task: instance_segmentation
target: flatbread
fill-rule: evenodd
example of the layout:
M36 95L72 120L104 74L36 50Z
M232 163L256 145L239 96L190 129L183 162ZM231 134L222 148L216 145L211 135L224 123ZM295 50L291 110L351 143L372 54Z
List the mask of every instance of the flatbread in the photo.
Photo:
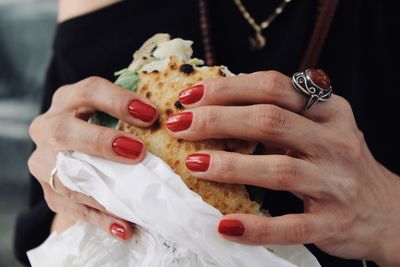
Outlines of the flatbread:
M167 67L160 71L156 70L151 72L139 71L139 82L137 88L137 94L147 98L158 107L160 114L159 121L154 124L151 128L146 129L136 127L120 120L119 127L120 130L128 132L142 139L146 145L148 150L166 162L183 180L190 189L198 193L202 199L219 210L224 214L235 213L243 213L258 214L260 208L258 204L250 200L247 192L245 186L241 185L226 184L196 179L190 173L185 166L185 160L188 155L203 149L231 151L246 154L251 154L255 149L256 143L237 140L212 140L192 142L177 139L171 135L166 126L166 120L168 116L181 112L185 109L177 101L179 93L186 88L205 79L225 76L222 67L198 67L188 64L184 64L175 57L171 57Z

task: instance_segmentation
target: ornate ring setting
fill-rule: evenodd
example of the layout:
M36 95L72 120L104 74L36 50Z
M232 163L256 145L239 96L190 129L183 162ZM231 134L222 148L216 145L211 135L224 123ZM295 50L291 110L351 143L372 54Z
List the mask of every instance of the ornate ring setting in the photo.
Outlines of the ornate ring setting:
M308 98L306 103L301 113L303 114L309 110L313 105L319 101L327 101L332 97L333 92L329 77L327 75L323 70L319 69L308 69L303 72L299 72L295 73L292 77L292 83L295 89L302 94Z

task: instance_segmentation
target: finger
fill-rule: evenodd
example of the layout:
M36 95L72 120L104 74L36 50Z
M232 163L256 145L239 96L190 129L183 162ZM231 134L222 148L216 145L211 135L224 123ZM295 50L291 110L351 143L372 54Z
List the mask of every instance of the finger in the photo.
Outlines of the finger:
M75 191L73 191L68 188L64 186L57 176L55 176L54 179L54 186L57 192L56 193L60 194L62 197L71 202L72 202L86 206L90 208L93 208L104 213L108 213L108 211L99 203L93 198L91 197Z
M144 143L139 139L133 136L115 129L111 129L88 123L76 118L59 115L50 117L44 127L40 142L44 145L50 144L54 150L58 151L63 150L71 150L78 151L116 161L127 163L136 163L144 159L145 149Z
M307 98L294 89L290 78L276 71L263 71L232 77L217 78L206 80L182 91L179 96L179 101L187 107L203 106L208 105L239 105L258 104L263 103L276 105L288 110L298 113L302 111L306 102ZM317 121L325 121L339 113L340 106L336 102L341 101L339 96L334 95L327 103L318 103L311 109L304 114L307 117Z
M90 207L80 204L73 202L63 197L59 194L55 192L50 188L48 184L42 184L45 194L46 201L50 209L57 213L67 214L75 219L83 220L84 221L97 226L105 231L122 240L128 240L132 237L133 233L133 228L132 224L124 220L111 215Z
M102 111L122 120L140 127L147 127L154 123L158 116L158 112L155 106L146 99L139 96L104 79L96 77L91 77L72 85L64 86L55 92L51 109L57 111L64 113L65 109L74 112L78 109L84 107Z
M56 154L54 151L49 151L42 148L34 151L28 161L29 170L33 176L37 178L42 185L43 186L51 189L49 192L51 194L58 194L72 202L85 205L103 212L108 213L103 206L96 201L91 197L85 195L71 190L64 186L57 176L56 174L53 180L55 188L57 192L55 192L49 187L50 180L51 166L55 166L55 162Z
M186 112L171 116L167 120L167 128L178 138L193 141L197 140L230 138L263 142L272 145L292 149L306 153L310 153L321 145L320 137L332 134L325 127L294 113L273 105L254 105L252 106L239 107L237 106L231 107L211 106L194 108Z
M245 155L237 153L218 151L200 151L195 154L189 155L185 162L187 169L197 178L227 183L254 185L275 190L282 190L305 194L316 197L326 194L326 189L325 179L320 178L324 174L313 164L302 160L283 155Z
M322 239L327 230L323 219L316 215L308 214L292 214L275 217L270 217L253 215L239 214L231 214L223 217L220 221L218 226L218 230L224 238L239 243L255 245L276 244L281 245L300 244L313 243Z
M29 171L36 179L43 183L48 183L50 179L51 168L55 166L56 158L56 153L51 149L42 147L35 149L29 158L27 163Z

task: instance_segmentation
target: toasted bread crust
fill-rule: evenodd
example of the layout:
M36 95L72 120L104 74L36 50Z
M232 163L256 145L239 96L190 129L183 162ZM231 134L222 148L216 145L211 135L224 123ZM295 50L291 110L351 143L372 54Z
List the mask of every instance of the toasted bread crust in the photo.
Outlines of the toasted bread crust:
M181 112L184 108L177 101L179 92L188 87L205 79L219 77L223 76L220 67L209 67L195 68L190 72L183 70L185 66L181 68L182 63L172 57L167 68L160 71L154 71L149 73L143 72L139 73L140 80L137 89L137 94L147 98L154 103L158 107L160 114L159 121L155 123L152 127L147 129L135 127L124 122L120 121L119 125L119 129L130 133L142 139L145 143L149 151L159 157L170 165L173 170L179 175L190 189L198 193L205 201L219 210L224 214L235 213L244 213L259 214L259 204L250 200L247 192L245 186L219 183L196 179L190 173L185 166L185 160L188 155L203 149L212 150L220 150L236 152L246 154L250 154L255 150L256 143L237 140L212 140L192 142L177 139L171 135L166 126L166 120L168 116Z

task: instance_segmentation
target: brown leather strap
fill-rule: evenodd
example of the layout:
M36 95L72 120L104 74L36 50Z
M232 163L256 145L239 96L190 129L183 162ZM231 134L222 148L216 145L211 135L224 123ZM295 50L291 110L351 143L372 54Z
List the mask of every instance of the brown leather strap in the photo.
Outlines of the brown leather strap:
M336 9L339 0L318 0L318 12L314 27L314 29L307 47L307 49L299 68L300 71L304 71L306 69L311 68L315 68L320 55L320 53L324 44L332 22Z

